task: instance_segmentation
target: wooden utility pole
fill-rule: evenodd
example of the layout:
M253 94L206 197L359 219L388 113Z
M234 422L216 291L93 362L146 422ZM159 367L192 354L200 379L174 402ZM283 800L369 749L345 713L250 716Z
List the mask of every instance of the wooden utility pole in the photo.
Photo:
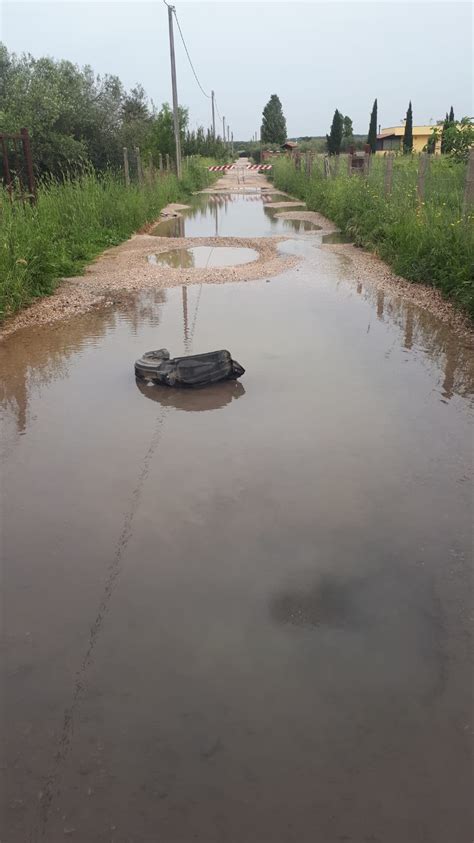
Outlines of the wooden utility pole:
M230 146L230 128L231 127L227 126L227 141Z
M214 90L211 91L212 103L212 117L213 135L214 140L216 136L215 115L215 95Z
M129 164L128 159L128 151L127 147L123 147L124 170L125 181L126 187L129 187L130 185Z
M177 177L181 178L181 152L180 139L179 112L177 88L176 68L175 59L174 39L173 26L173 14L175 10L174 6L169 5L168 8L169 30L170 52L172 86L173 108L175 143L176 151L176 169Z
M225 145L226 140L226 136L225 121L225 117L224 115L222 119L223 127L223 141Z

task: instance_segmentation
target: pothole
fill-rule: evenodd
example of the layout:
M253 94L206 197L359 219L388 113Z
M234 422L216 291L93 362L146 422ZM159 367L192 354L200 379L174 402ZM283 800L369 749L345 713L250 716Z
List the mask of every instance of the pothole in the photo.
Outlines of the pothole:
M322 240L322 244L347 244L352 243L351 238L339 231L338 231L323 235Z
M235 266L252 262L259 258L259 253L255 250L243 247L199 246L171 250L157 254L150 254L147 259L150 264L175 268L207 268Z
M322 229L322 226L318 225L307 220L289 219L284 219L283 223L286 228L290 228L297 233L309 232L314 231L318 231Z

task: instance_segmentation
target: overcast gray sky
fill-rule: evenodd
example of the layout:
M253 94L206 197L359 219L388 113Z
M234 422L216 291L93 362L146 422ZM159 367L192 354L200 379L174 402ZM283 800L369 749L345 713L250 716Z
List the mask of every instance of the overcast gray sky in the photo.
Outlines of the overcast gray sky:
M225 114L236 139L248 139L260 126L262 109L271 94L277 92L283 104L289 136L322 134L328 131L335 107L353 118L355 132L366 132L374 97L379 99L379 122L384 126L398 124L411 98L416 125L441 118L452 103L456 116L473 115L473 21L471 3L419 2L296 2L178 2L175 6L192 59L205 90L215 89L220 113ZM90 64L96 72L118 74L128 88L140 81L157 106L171 99L167 10L162 0L147 2L79 2L72 0L61 2L3 0L0 23L0 38L11 51L65 58L81 65ZM176 32L179 101L190 108L191 126L210 124L210 103L198 89Z

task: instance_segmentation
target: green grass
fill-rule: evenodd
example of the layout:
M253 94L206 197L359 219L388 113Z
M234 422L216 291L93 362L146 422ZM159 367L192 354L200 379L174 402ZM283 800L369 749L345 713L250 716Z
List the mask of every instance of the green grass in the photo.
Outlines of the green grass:
M306 178L303 160L300 172L289 159L274 159L272 177L276 187L306 201L309 209L321 212L332 220L360 246L370 249L391 265L396 273L414 282L423 282L435 286L474 316L474 216L472 212L463 219L462 210L466 165L441 156L430 159L423 205L417 201L418 156L396 157L394 162L392 194L387 198L384 194L384 179L385 159L373 157L369 179L347 175L347 159L341 155L338 174L324 179L322 158L314 160L311 179Z
M90 172L75 179L67 179L61 183L53 181L45 182L39 187L37 206L23 206L18 202L11 204L5 191L0 189L0 321L26 305L35 298L52 293L61 278L79 274L86 264L106 248L120 243L146 223L156 219L163 207L169 202L183 200L192 192L211 183L213 176L206 169L208 161L190 162L179 183L173 174L158 178L154 184L145 184L141 189L136 185L126 188L121 178L111 173L100 175Z

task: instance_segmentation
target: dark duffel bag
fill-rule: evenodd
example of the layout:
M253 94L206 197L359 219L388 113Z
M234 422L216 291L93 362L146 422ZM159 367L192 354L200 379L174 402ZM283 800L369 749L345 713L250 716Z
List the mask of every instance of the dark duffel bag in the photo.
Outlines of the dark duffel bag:
M135 362L135 374L137 378L169 386L199 387L225 380L234 380L244 374L245 370L241 365L232 359L229 351L222 350L201 354L171 359L169 352L165 349L147 352L141 358Z

